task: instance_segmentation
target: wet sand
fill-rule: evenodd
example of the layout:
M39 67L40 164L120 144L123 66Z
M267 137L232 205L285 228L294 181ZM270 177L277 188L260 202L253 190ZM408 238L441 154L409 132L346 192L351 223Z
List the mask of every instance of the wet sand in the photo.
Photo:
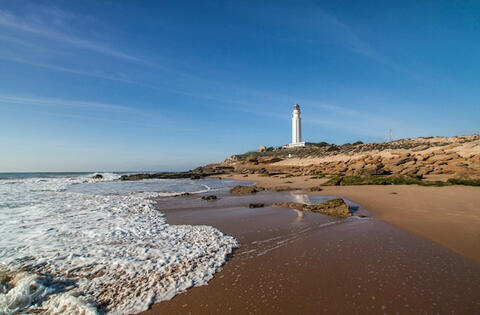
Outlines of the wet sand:
M375 214L382 220L391 224L396 227L427 239L451 250L480 264L480 187L457 186L439 187L426 187L414 185L403 185L393 186L388 186L324 186L322 192L312 194L341 196L353 200ZM232 179L247 179L257 182L260 186L269 188L282 185L289 185L293 187L307 189L313 186L321 185L326 179L310 179L310 176L294 177L286 179L274 177L265 177L254 175L245 178L240 175L234 175ZM293 183L285 184L285 181L290 181Z
M364 314L389 313L458 313L471 314L480 312L480 265L475 263L429 241L391 226L354 204L352 208L359 214L367 214L367 219L352 218L344 219L333 218L314 213L301 213L291 209L270 207L251 209L247 207L249 202L264 202L269 204L283 200L306 202L307 195L290 192L280 193L263 192L253 196L234 196L224 195L217 201L210 202L199 200L198 196L193 196L159 200L158 208L164 212L169 223L176 224L204 224L213 226L225 233L236 237L241 245L225 265L206 286L194 287L168 301L156 304L144 314L200 314L223 313L245 314L324 313L360 313Z

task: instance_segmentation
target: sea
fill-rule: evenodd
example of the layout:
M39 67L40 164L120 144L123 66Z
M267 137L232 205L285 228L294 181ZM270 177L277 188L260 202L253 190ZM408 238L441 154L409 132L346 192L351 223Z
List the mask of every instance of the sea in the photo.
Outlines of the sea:
M0 314L38 313L47 314L125 314L143 312L153 303L169 299L191 287L206 284L226 261L228 255L239 245L236 239L210 226L172 225L167 223L162 212L155 208L152 198L176 196L185 193L195 194L225 190L239 183L226 179L221 180L208 178L200 180L180 179L152 179L137 181L119 181L120 173L100 173L103 178L95 179L96 173L0 173Z

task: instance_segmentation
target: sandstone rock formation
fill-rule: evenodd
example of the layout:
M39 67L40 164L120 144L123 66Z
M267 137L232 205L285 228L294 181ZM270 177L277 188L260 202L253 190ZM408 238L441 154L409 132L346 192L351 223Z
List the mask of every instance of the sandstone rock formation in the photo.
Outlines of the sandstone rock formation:
M232 172L244 174L271 174L313 175L320 174L353 175L405 175L421 177L431 175L444 175L448 178L480 178L480 135L470 135L447 138L439 137L405 139L384 143L376 143L338 146L304 147L288 149L276 149L272 151L251 153L232 156L216 166L230 167ZM288 158L289 153L293 158Z
M327 215L340 217L344 218L352 215L348 206L341 198L337 198L315 205L311 205L300 203L292 202L280 203L276 203L272 204L272 206L292 208L297 210L304 211L308 211L315 212Z
M263 188L260 188L256 186L246 186L238 185L229 190L231 194L236 194L240 195L253 194L259 191L263 190Z

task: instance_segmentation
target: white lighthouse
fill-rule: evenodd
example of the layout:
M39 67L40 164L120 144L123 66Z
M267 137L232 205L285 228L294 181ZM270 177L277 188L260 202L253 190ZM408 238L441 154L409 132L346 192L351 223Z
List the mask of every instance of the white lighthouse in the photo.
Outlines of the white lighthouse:
M293 111L292 124L292 144L302 143L301 142L301 123L300 112L301 114L300 108L298 104L295 104L294 107Z
M300 114L301 114L300 108L298 104L295 104L293 110L292 115L293 113L292 120L292 143L286 146L289 147L293 147L304 146L307 144L304 142L302 142L301 120Z

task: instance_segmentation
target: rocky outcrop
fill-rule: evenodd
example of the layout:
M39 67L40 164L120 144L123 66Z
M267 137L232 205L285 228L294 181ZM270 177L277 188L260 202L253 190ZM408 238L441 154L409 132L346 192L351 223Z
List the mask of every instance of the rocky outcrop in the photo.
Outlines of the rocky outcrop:
M294 176L325 174L353 176L388 175L403 175L421 177L432 175L445 175L450 178L480 178L480 136L475 135L446 138L438 137L396 140L388 143L375 143L367 144L335 146L336 150L329 150L330 146L284 149L276 149L272 151L252 154L239 155L228 159L221 165L227 165L233 167L233 172L243 174L260 174L264 175L285 174L290 174ZM288 154L292 155L292 158L288 158Z
M147 173L124 175L120 176L120 180L127 181L149 179L201 179L209 176L222 175L228 173L234 172L234 167L226 165L211 164L188 171L182 172L169 172Z
M279 203L275 203L271 206L291 208L302 211L308 211L315 212L327 215L345 218L351 215L348 205L341 198L336 198L316 205L312 205L300 203L293 202Z
M245 186L239 185L232 188L231 188L229 192L232 194L243 195L253 194L262 190L264 189L256 186Z
M296 190L296 188L293 188L289 186L277 186L270 188L270 190L278 192L283 191L289 191Z
M186 172L172 172L150 173L146 173L126 175L122 175L119 180L126 181L131 181L147 179L181 179L186 178L199 179L209 175L202 173L194 173L190 171Z
M174 179L179 178L201 179L207 176L230 174L273 176L278 175L299 176L303 175L314 176L321 174L352 176L404 175L422 178L431 175L443 175L449 178L480 178L480 135L469 135L448 138L440 137L433 137L409 139L403 139L385 143L347 144L340 146L320 143L315 146L291 148L278 148L261 152L252 152L231 156L221 163L203 166L187 172L171 172L125 175L121 176L121 180L136 180L154 178Z

